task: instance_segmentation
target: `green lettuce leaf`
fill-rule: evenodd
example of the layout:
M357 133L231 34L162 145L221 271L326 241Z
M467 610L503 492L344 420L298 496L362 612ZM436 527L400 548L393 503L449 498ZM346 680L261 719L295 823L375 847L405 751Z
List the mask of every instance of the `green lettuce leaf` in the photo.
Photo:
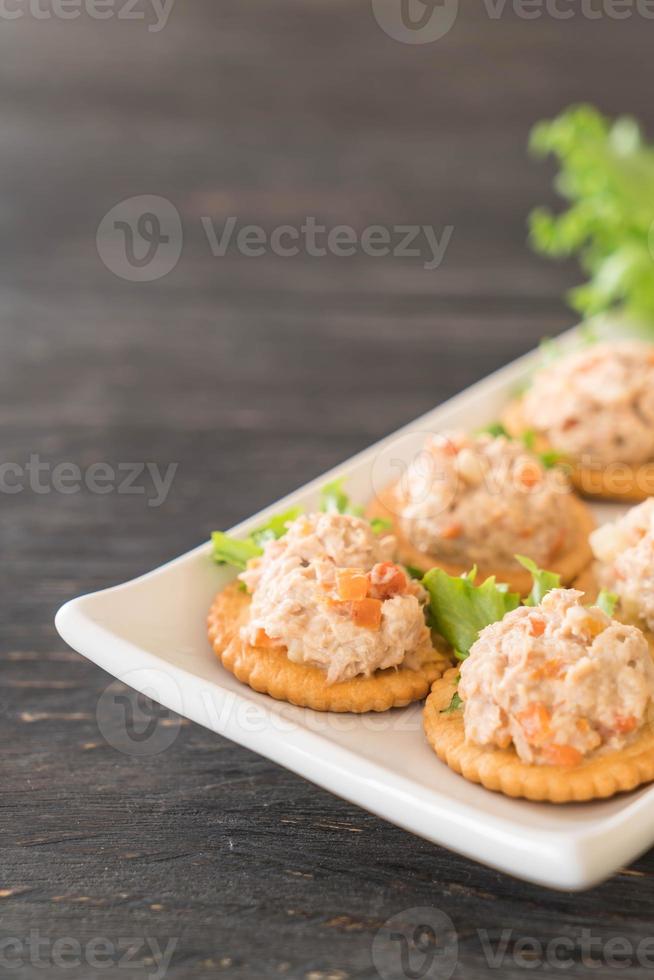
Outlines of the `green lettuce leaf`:
M445 714L449 714L461 708L463 704L463 701L459 695L457 690L453 695L450 703L447 708L442 709L440 713Z
M511 439L512 437L502 422L494 422L475 431L480 435L487 434L496 438L502 436Z
M246 538L236 538L220 531L212 532L213 560L219 564L228 564L242 571L246 568L247 563L250 559L260 556L263 552L263 546L267 541L281 538L286 532L288 524L300 516L302 512L300 508L294 507L273 516L263 525Z
M532 429L527 429L521 434L520 438L522 442L527 449L532 452L534 451L536 436L536 432Z
M599 594L595 604L597 606L605 612L609 617L613 617L619 599L618 595L609 591L602 589Z
M391 531L393 527L392 521L388 519L379 517L375 517L370 520L371 527L374 533L378 535L388 531Z
M538 453L538 457L542 465L546 469L551 469L566 462L567 458L566 455L554 449L551 449Z
M339 478L324 486L321 491L320 498L320 511L329 513L349 514L355 516L363 516L363 508L357 505L352 504L348 495L343 488L344 480Z
M422 580L424 575L424 571L416 566L410 565L404 565L403 567L410 577L417 580Z
M223 532L215 531L212 535L212 557L217 564L227 564L244 571L249 560L262 554L262 548L255 543L252 537L244 539L236 539Z
M273 516L260 528L254 531L251 537L257 545L262 546L267 541L281 538L285 534L287 529L286 525L299 517L302 513L302 509L298 507L293 507L283 512Z
M552 590L561 586L561 579L560 575L539 568L533 560L525 556L515 555L516 560L527 570L532 574L533 586L531 591L524 604L528 606L534 606L539 604L547 593Z
M539 252L554 259L576 255L588 280L568 293L569 304L586 318L616 310L643 324L651 331L654 324L654 254L651 244L654 215L654 146L645 140L636 120L630 117L608 118L590 105L577 105L569 108L554 119L539 123L531 133L530 148L538 156L554 155L561 167L554 184L569 206L557 215L545 208L534 209L529 220L531 245Z
M458 659L465 659L482 629L489 625L502 619L506 614L520 605L520 595L509 592L506 587L496 583L495 577L490 577L480 586L474 585L476 569L462 577L451 576L439 568L433 568L423 577L423 584L430 594L430 609L434 627L452 647Z

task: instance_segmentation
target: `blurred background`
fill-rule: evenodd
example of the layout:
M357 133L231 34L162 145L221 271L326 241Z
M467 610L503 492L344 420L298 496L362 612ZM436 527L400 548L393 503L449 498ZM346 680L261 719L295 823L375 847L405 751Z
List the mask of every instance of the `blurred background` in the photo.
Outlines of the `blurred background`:
M576 101L592 101L607 113L632 112L652 131L652 22L635 12L621 20L601 5L532 8L460 1L446 34L424 43L407 43L395 8L365 0L178 0L166 9L150 0L92 5L72 0L5 0L0 13L0 242L1 432L4 461L23 467L34 454L48 466L149 461L175 477L157 505L146 472L136 493L4 489L0 503L4 613L0 625L8 792L3 800L6 885L0 882L4 930L19 937L36 924L56 935L124 935L128 930L180 937L168 976L367 978L374 924L406 905L428 905L435 894L459 927L479 902L490 927L523 919L532 935L547 919L548 895L422 843L203 730L186 723L164 760L123 758L98 735L95 710L109 678L68 650L53 632L53 612L66 598L143 573L265 505L576 321L562 293L581 278L576 265L550 263L526 245L526 215L535 204L553 203L552 166L527 157L530 125ZM592 924L609 904L632 916L622 929L637 929L638 906L625 876L588 895L556 898L559 917ZM299 231L308 220L329 229L347 224L359 237L351 255L303 246L293 255L275 254L268 237L283 224ZM371 225L390 235L389 254L366 254L359 236ZM261 245L237 245L237 233L250 224L264 231L263 255L246 254ZM417 255L395 254L403 226L415 227ZM477 977L481 954L471 944L462 959ZM231 218L234 232L222 256L214 252ZM303 831L302 841L282 818L291 810ZM432 253L423 227L432 228L442 252Z

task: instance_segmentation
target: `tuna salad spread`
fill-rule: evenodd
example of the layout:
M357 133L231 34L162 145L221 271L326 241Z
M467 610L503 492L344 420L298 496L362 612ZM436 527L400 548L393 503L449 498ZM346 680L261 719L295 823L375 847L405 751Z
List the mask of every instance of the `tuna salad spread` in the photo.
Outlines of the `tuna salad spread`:
M409 468L402 491L400 515L401 529L413 546L425 553L464 566L475 563L486 568L515 567L515 553L525 554L545 568L564 550L570 532L574 530L573 518L565 504L570 490L566 479L560 470L548 470L519 442L485 434L469 437L458 434L443 434L432 438Z
M522 606L482 631L461 668L459 693L464 703L465 740L484 746L506 748L512 744L523 762L561 766L575 766L589 756L620 749L635 737L645 722L654 694L654 666L646 640L640 629L614 621L597 607L588 608L581 604L583 593L572 589L554 589L535 607Z
M634 508L618 521L604 525L592 533L590 541L593 552L598 562L596 566L596 577L601 586L612 591L619 596L621 613L628 619L642 620L650 630L654 630L654 498L650 498Z
M587 464L596 466L613 462L640 464L654 459L654 346L641 341L628 340L614 343L601 343L563 357L538 373L531 388L524 397L523 412L526 424L536 431L544 433L555 448L574 457L588 457Z
M432 651L431 636L425 620L426 591L391 560L395 549L395 539L388 535L379 538L365 520L344 514L321 513L302 516L291 522L284 537L265 543L263 555L252 560L240 576L251 596L250 619L241 634L252 646L284 646L291 661L324 669L330 684L349 680L359 675L369 676L377 670L401 665L417 671Z

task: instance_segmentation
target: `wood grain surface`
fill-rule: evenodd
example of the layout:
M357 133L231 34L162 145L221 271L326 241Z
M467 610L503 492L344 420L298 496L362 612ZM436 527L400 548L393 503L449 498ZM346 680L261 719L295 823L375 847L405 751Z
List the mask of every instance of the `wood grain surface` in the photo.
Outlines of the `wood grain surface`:
M148 494L39 491L6 492L17 471L3 469L0 520L2 602L0 947L15 977L136 978L156 975L156 950L174 940L169 980L210 977L339 980L379 977L372 958L373 939L387 918L414 907L435 907L450 917L459 936L457 977L515 980L529 972L581 977L650 976L653 962L628 952L653 934L654 855L650 853L603 885L581 895L561 894L523 884L419 840L202 728L183 722L166 751L139 758L118 752L99 731L96 706L111 678L64 646L53 631L53 612L69 597L131 578L186 550L323 471L574 321L560 297L579 273L529 254L524 221L530 206L551 199L551 167L528 160L525 145L530 124L575 100L593 100L608 112L633 111L654 131L651 54L654 24L640 17L519 18L509 5L494 19L482 4L462 3L451 33L434 43L414 46L391 39L378 26L367 1L178 0L163 31L149 31L146 20L22 17L0 23L0 243L0 429L3 463L76 464L143 462L178 465L171 492L161 507L148 506ZM211 254L201 217L221 228L228 217L269 230L313 217L327 226L452 225L452 237L441 266L429 272L417 257L242 255L232 247L222 259ZM108 209L134 195L163 195L181 214L184 242L178 265L163 278L143 283L118 278L101 262L95 232ZM81 947L84 963L56 965L53 942L68 938ZM570 940L543 967L528 938ZM103 937L114 950L99 967L89 964L89 943ZM484 947L501 941L508 929L505 959L495 968ZM137 944L128 963L117 949L130 936ZM31 934L45 941L38 958L26 945Z

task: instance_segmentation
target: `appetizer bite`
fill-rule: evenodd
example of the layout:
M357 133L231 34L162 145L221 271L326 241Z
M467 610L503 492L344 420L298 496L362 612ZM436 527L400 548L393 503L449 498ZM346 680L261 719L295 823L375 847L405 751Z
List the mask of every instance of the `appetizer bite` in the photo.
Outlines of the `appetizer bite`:
M584 576L583 584L587 586L589 592L594 588L603 588L615 595L617 616L622 620L635 623L650 633L654 633L654 498L650 498L644 502L632 508L617 521L605 524L591 534L590 542L596 561L588 575Z
M382 492L367 509L370 517L391 520L398 539L398 554L402 562L426 572L436 564L456 576L476 564L481 579L494 574L517 592L527 593L532 581L516 552L560 574L565 583L571 582L592 559L587 539L595 523L585 505L574 495L565 473L531 451L520 441L509 439L504 435L486 432L470 436L452 432L431 437L420 454L413 460L402 480Z
M467 580L463 586L426 576L437 624L441 621L452 642L463 647L460 670L452 669L435 682L425 707L424 728L432 748L448 766L468 779L510 796L558 803L607 797L654 779L654 666L644 634L638 628L612 620L602 595L597 606L582 605L583 593L575 589L549 588L555 578L539 571L531 597L523 606L505 593L497 594L494 583L484 584L485 596ZM479 623L488 622L470 643Z
M523 398L510 406L503 420L513 435L529 430L537 434L541 445L564 453L572 465L572 479L579 490L587 496L639 502L654 492L654 345L636 340L596 343L560 357L537 373L532 385Z
M209 638L224 666L253 689L300 706L339 712L382 711L426 697L432 681L449 665L445 644L432 636L426 620L427 592L393 559L396 540L377 525L378 534L368 521L352 514L320 512L306 515L293 513L276 519L276 526L258 531L258 540L234 542L219 533L213 536L216 558L234 563L233 545L241 547L239 580L217 595L209 615Z

